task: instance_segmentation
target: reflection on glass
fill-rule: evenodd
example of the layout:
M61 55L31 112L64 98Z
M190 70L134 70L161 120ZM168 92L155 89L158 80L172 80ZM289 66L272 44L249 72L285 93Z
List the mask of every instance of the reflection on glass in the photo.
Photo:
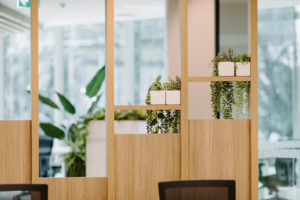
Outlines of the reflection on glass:
M249 10L250 12L249 5L250 0L234 0L236 1L228 0L219 0L219 21L218 32L219 30L218 38L219 42L218 47L218 51L226 51L230 47L235 51L233 52L240 54L244 53L248 53L249 47L248 42L249 44Z
M30 100L30 95L25 91L30 89L30 55L30 8L18 7L15 1L6 1L0 0L0 16L1 20L0 27L0 120L27 120L31 119L30 112L31 103Z
M120 105L140 105L145 104L145 100L148 88L157 75L162 75L165 80L170 76L173 78L180 73L179 66L179 12L178 8L179 4L177 0L143 0L139 1L129 0L115 0L115 104Z
M93 119L91 115L104 108L105 104L104 88L105 70L105 19L104 21L105 11L104 0L94 1L90 0L86 1L59 1L45 0L41 2L39 13L39 22L40 26L39 41L39 86L40 102L39 119L40 123L39 154L40 177L76 177L89 176L91 177L106 176L106 148L97 149L98 155L105 161L99 164L97 161L99 157L91 158L90 152L95 150L92 143L99 138L105 145L105 134L104 130L95 136L88 134L89 124ZM98 171L93 169L98 168Z
M300 166L299 167L300 131L299 121L300 117L300 103L299 99L300 95L299 53L300 35L299 28L300 22L299 20L300 6L299 2L290 0L280 0L275 2L264 0L259 0L258 23L258 34L259 90L259 167L260 171L259 175L259 199L283 199L296 200L300 198L299 178Z

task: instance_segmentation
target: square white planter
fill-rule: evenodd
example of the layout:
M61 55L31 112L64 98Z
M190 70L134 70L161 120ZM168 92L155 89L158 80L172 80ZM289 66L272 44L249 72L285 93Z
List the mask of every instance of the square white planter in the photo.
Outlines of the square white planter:
M243 63L240 62L236 63L237 68L236 69L236 75L239 76L250 76L250 62L246 63Z
M169 90L171 91L166 91L166 104L169 105L179 105L180 103L180 90Z
M158 91L150 91L150 103L153 105L165 105L166 101L166 92L165 90L162 90Z
M218 65L218 72L219 76L234 76L234 62L220 62Z

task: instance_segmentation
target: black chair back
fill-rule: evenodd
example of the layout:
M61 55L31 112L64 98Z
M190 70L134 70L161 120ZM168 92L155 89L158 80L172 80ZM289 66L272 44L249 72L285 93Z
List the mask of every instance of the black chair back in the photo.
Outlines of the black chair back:
M48 187L47 185L35 184L34 185L30 184L10 184L6 185L0 185L0 200L2 199L9 200L19 200L23 199L42 200L48 200Z
M235 187L235 181L229 180L204 180L198 181L183 181L163 182L159 183L159 192L160 200L236 200Z

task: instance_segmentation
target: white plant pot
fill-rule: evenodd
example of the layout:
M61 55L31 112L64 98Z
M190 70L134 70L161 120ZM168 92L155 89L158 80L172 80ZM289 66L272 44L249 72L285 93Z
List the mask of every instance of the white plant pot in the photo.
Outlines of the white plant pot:
M236 63L237 68L236 69L236 75L239 76L250 76L250 62L246 63L243 63L240 62Z
M234 76L234 62L219 62L218 67L218 72L219 76Z
M181 103L180 98L180 90L169 90L171 91L166 91L166 104L169 105L179 105Z
M150 103L153 105L165 105L166 101L166 91L162 90L158 91L150 91Z

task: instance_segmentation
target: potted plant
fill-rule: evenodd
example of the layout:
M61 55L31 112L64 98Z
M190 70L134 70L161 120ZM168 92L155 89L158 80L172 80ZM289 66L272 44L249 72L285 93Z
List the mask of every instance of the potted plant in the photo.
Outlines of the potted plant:
M180 129L180 111L178 110L147 110L147 133L152 134L158 134L175 133L179 133ZM151 105L151 91L154 90L154 91L158 89L163 90L168 90L168 88L172 90L179 90L181 86L181 81L179 77L178 77L174 80L169 79L169 81L165 83L161 83L160 80L161 80L161 76L156 77L156 81L151 84L148 90L148 93L145 101L147 105Z
M179 105L180 103L180 98L181 92L180 94L181 85L181 81L179 75L178 77L177 75L175 80L173 80L169 78L169 81L164 84L164 88L166 89L166 104L169 105Z
M155 81L150 87L150 104L153 105L165 105L166 101L166 93L163 86L160 81L161 80L161 76L158 76Z
M66 173L68 177L84 177L86 174L86 147L87 129L87 125L83 119L79 117L78 119L66 120L67 122L59 124L55 124L52 122L40 122L40 127L43 132L48 136L62 141L65 145L69 147L70 151L66 154L62 155L65 161L66 165ZM103 66L95 75L92 79L87 85L85 95L90 98L95 98L95 100L89 108L86 114L93 113L96 108L99 101L101 99L102 93L100 95L99 93L105 78L105 66ZM65 116L70 116L74 117L76 114L76 109L69 99L61 93L55 92L60 102L61 106L60 106L55 102L48 98L40 94L39 97L40 102L53 109L63 112Z
M236 76L250 76L250 56L249 56L246 54L242 54L235 57L236 72Z
M228 81L222 82L220 81L210 82L211 92L211 105L213 113L213 117L216 119L230 119L242 117L246 119L249 115L249 105L248 101L249 93L249 82L232 82ZM227 53L222 52L212 59L210 66L213 66L212 76L216 77L220 74L219 67L219 63L225 60L239 60L240 56L239 58L233 56L233 52L230 48ZM242 60L245 60L244 55Z
M228 52L222 52L217 55L212 61L211 64L213 67L214 75L217 76L234 76L234 57L233 52L231 48L229 48Z

